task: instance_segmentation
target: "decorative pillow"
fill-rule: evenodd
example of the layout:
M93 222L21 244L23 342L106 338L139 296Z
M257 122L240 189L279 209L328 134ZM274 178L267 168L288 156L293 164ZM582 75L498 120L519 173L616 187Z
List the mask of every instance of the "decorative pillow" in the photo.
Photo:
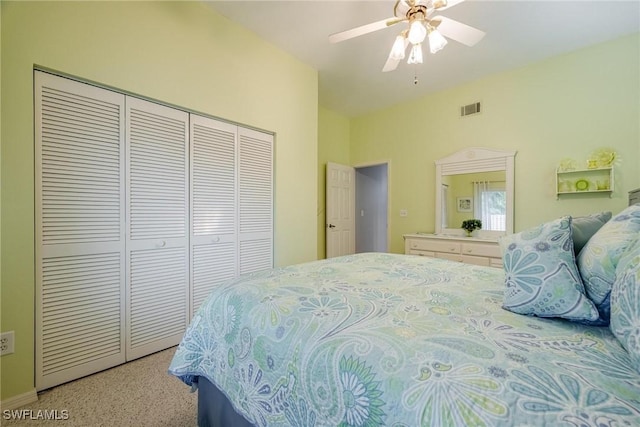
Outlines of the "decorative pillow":
M572 217L572 229L574 250L576 257L591 237L606 223L611 219L613 213L609 212L602 212L585 216L577 217Z
M616 269L616 276L611 293L611 308L610 329L630 355L635 370L640 373L640 237L629 248L621 258Z
M600 318L605 324L609 322L610 303L609 299L612 286L615 280L616 267L622 255L635 240L640 232L640 203L629 207L616 215L601 228L596 233L586 244L578 256L578 266L588 298L594 302L600 313Z
M504 295L503 308L516 313L544 317L559 317L575 321L592 322L598 319L598 312L594 305L584 294L584 289L575 262L572 237L571 216L566 216L559 219L519 233L502 237L499 242L502 251L506 285Z

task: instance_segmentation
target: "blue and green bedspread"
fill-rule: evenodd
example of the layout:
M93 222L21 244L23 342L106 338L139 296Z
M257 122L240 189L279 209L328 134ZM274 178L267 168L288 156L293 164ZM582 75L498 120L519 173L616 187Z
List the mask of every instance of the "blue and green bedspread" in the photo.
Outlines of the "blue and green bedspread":
M501 270L414 256L368 253L278 268L229 281L211 293L194 317L172 361L169 372L190 385L197 376L205 377L226 395L239 413L257 426L315 426L640 426L640 375L633 370L628 355L606 327L586 326L559 319L546 319L517 315L501 308L505 273Z

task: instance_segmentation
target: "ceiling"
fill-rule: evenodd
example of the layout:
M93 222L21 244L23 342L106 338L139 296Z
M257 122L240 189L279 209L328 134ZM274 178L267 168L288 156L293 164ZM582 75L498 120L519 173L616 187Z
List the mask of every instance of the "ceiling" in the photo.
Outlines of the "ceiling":
M206 2L218 12L318 70L319 86L319 102L322 106L351 117L360 115L477 79L489 74L519 67L557 55L640 31L640 0L607 0L591 1L539 0L535 1L509 0L494 1L468 0L439 13L484 31L486 35L475 47L468 47L451 40L443 50L434 55L425 50L424 65L408 65L403 61L395 71L385 73L381 71L395 37L407 25L403 23L336 44L329 43L328 35L393 16L394 0L378 1L322 1L318 0L294 1L216 1Z

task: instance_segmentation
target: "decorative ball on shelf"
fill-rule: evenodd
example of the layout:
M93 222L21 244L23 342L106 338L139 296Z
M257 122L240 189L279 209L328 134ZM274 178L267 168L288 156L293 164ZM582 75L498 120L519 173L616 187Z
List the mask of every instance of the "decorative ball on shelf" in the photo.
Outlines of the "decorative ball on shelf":
M559 172L564 172L573 171L577 169L577 164L578 164L576 160L569 158L565 158L560 161L560 163L558 169Z
M481 220L477 219L467 219L469 220L464 220L462 223L461 228L465 230L467 234L467 236L471 236L471 233L474 231L482 228L482 224Z

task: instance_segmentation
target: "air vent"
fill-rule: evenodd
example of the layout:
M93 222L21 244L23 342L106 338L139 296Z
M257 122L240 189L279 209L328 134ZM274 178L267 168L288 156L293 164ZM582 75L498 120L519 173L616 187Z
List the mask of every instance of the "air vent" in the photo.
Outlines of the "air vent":
M460 107L460 111L461 117L469 116L470 115L479 114L481 111L481 106L480 102L475 102L477 103L474 103L463 106Z

